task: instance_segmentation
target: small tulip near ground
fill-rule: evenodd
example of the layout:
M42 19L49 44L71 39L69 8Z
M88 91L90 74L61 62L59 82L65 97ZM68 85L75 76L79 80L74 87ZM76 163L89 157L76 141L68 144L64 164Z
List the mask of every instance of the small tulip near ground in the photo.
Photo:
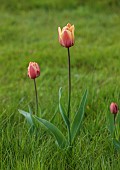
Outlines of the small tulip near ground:
M40 76L40 68L38 64L39 63L34 62L30 62L28 68L28 76L29 78L34 80L35 96L36 96L36 115L38 112L38 96L37 91L36 80L35 79Z
M118 105L116 103L112 102L110 106L110 109L111 113L116 114L118 113Z
M30 62L28 68L28 74L29 78L34 79L40 76L40 69L39 65L35 62Z
M112 102L110 105L110 110L113 115L114 113L114 123L115 125L116 114L117 116L118 110L118 105L116 103Z
M119 141L120 137L120 132L119 134L120 130L120 116L118 112L119 112L118 104L114 102L113 101L110 105L110 111L112 114L113 115L109 115L109 126L108 128L111 134L112 139L114 147L118 150L120 151L120 139Z

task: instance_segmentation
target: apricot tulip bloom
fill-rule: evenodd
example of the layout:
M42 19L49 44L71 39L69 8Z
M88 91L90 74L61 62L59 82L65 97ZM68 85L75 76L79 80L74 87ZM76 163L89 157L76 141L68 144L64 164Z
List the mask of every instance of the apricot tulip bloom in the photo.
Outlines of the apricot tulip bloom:
M38 64L34 62L30 62L28 68L28 74L29 78L34 79L38 77L39 75L40 77L40 68Z
M74 45L74 25L70 26L72 25L69 23L64 27L63 26L62 31L60 27L58 27L58 31L59 43L64 47L68 48Z

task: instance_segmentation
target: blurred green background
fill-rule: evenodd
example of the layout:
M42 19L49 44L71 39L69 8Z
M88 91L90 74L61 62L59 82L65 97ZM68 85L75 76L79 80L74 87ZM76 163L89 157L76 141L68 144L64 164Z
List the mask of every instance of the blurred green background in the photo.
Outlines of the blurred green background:
M120 5L120 1L118 0L73 0L75 1L71 0L66 1L64 0L25 0L27 1L21 0L0 0L0 8L2 9L15 10L15 11L18 10L26 10L38 8L53 9L59 9L72 8L70 9L78 7L81 5L88 5L98 7L103 7L103 8L107 6L108 8L108 6L112 7Z

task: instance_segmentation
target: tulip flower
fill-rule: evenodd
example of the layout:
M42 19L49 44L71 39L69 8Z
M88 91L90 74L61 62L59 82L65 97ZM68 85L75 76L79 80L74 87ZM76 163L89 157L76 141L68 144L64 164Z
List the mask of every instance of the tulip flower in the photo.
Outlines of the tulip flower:
M110 109L111 113L116 114L118 113L118 105L116 103L112 102L110 106Z
M28 74L29 78L34 79L38 77L39 75L40 77L40 69L38 64L34 62L30 62L28 68Z
M116 116L118 112L119 111L118 106L116 103L112 102L110 105L110 110L113 115L114 113L114 125L115 123Z
M29 78L34 80L35 96L36 96L36 113L38 113L38 99L37 90L35 78L39 77L40 75L40 69L39 65L35 62L30 62L28 68L28 74Z
M64 47L68 48L74 45L74 25L70 26L72 25L69 23L64 27L63 26L62 31L60 27L58 27L58 31L59 43Z

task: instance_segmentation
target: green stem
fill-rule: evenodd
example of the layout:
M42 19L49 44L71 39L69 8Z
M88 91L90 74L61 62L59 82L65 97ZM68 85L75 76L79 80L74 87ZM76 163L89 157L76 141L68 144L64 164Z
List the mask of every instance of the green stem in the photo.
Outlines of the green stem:
M38 98L37 91L36 82L34 78L34 84L35 90L36 102L36 114L38 114Z
M116 118L116 114L114 114L114 124L115 126Z
M71 134L70 127L69 125L68 132L68 137L69 145L71 148Z
M68 120L70 117L70 109L71 95L71 75L70 62L70 51L68 47Z
M70 123L70 109L71 95L71 75L70 62L70 51L68 47L68 115L67 113L68 117ZM68 133L68 138L69 144L71 147L71 135L70 126L69 124Z

